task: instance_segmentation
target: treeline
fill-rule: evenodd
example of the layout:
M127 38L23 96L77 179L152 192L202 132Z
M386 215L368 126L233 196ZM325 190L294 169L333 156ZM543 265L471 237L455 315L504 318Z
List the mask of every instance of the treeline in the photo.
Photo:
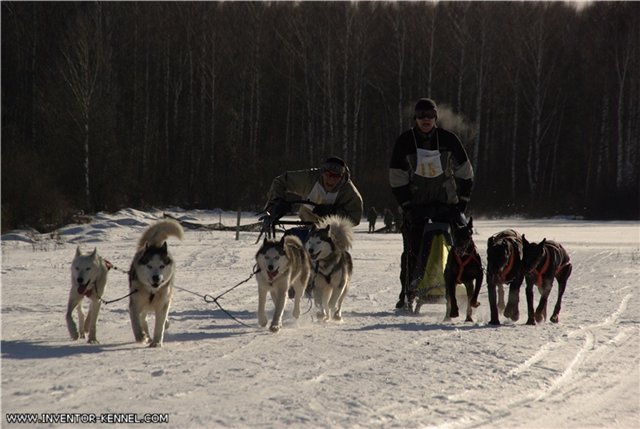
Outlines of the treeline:
M55 2L2 2L2 230L24 225L44 228L66 222L77 211L115 210L122 207L176 206L251 210L261 207L272 178L283 171L318 165L323 158L333 154L346 158L367 206L394 207L387 179L387 166L394 139L411 124L414 100L429 95L441 105L439 124L459 133L475 167L476 179L470 211L477 214L575 215L604 218L639 218L640 64L640 4L632 2L594 2L586 7L562 2Z

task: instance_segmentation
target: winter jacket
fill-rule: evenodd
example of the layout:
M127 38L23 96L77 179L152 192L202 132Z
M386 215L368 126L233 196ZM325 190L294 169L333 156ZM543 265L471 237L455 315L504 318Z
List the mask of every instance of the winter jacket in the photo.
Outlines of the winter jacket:
M461 201L468 202L473 184L473 170L467 154L458 137L454 134L444 129L436 127L427 135L422 133L415 127L400 135L396 141L392 153L389 171L389 181L393 194L401 207L409 203L415 206L439 203L450 205L454 205Z
M358 190L350 179L350 175L348 169L342 180L336 187L335 192L327 193L322 186L322 177L319 168L305 170L289 171L275 178L268 193L268 205L276 199L292 200L286 194L294 194L302 200L309 200L317 204L328 204L334 206L336 214L346 217L351 220L354 226L359 224L363 214L363 200ZM308 222L316 222L320 219L316 214L312 213L314 206L302 204L298 213L301 219Z

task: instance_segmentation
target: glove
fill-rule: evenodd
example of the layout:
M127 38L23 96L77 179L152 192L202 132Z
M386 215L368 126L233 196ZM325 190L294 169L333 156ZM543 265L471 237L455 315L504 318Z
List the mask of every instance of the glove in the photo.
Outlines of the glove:
M336 214L336 210L334 206L333 205L329 205L321 204L322 205L318 205L313 209L313 213L317 215L319 217L323 217L328 216L334 214Z
M286 214L292 211L292 204L289 202L282 199L275 199L273 203L268 206L267 210L272 216L274 221L279 219Z
M263 214L259 217L259 221L263 222L263 231L268 231L271 227L274 222L276 222L283 216L292 210L292 205L291 203L281 199L277 199L270 203L267 207Z

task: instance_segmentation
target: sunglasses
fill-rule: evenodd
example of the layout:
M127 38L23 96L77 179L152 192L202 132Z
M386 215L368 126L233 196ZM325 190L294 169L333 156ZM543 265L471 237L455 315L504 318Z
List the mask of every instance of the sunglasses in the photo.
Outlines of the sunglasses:
M323 171L323 175L324 174L330 178L334 179L338 179L343 177L341 176L343 175L339 174L329 171L328 172L327 170Z
M425 119L423 118L433 119L437 118L437 112L434 110L421 110L415 112L415 118L418 119Z

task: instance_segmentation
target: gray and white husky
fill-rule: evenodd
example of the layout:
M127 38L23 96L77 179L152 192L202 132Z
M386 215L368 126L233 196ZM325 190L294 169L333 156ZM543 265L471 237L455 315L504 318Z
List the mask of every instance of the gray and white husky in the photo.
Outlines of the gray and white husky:
M259 295L258 312L258 321L261 326L265 327L268 321L265 313L266 295L270 294L275 306L273 317L270 328L271 332L278 332L282 326L282 317L290 287L294 292L294 302L293 317L298 318L300 314L300 300L304 295L310 275L310 265L309 256L299 238L292 235L285 235L278 241L265 239L255 257L258 268L256 275Z
M96 325L102 297L105 289L109 267L108 263L100 256L95 248L91 254L83 254L78 245L71 267L71 287L66 314L66 321L69 333L72 339L85 338L85 334L88 333L88 342L92 344L99 344L96 335ZM86 320L82 309L82 301L86 297L91 301ZM71 315L77 307L79 330Z
M320 220L312 229L306 243L306 248L311 259L313 273L310 285L313 293L315 306L320 309L317 314L318 318L325 321L331 318L338 321L342 320L341 310L343 301L348 290L353 269L352 257L348 251L352 247L353 237L353 224L347 219L340 216L333 215Z
M173 287L175 272L175 264L167 246L166 239L171 236L182 239L184 233L180 224L172 220L161 220L145 230L138 242L137 251L133 259L129 273L130 290L129 311L134 337L137 342L147 343L151 337L146 318L149 312L155 313L155 330L149 347L162 347L165 329L168 324L167 317L173 293Z

